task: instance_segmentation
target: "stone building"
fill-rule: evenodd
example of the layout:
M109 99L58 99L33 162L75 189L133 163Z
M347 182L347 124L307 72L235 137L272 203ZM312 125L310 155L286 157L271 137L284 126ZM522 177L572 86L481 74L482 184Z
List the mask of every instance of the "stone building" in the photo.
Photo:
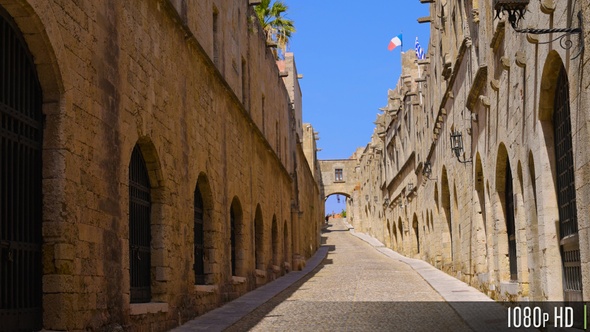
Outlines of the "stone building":
M590 195L590 155L587 151L590 141L589 58L583 47L588 41L588 31L576 32L559 39L562 34L537 34L517 32L505 12L496 17L495 1L474 1L439 0L427 1L431 14L418 21L430 23L431 35L426 59L417 61L413 50L403 55L403 72L396 88L388 92L387 105L377 119L374 136L358 160L359 167L357 196L370 198L353 200L349 207L354 227L373 235L390 247L408 256L420 258L480 289L496 300L590 300L590 214L588 210ZM590 20L590 1L531 1L516 28L577 28Z
M0 112L2 123L0 154L0 330L167 330L235 298L294 269L301 268L319 246L319 231L324 213L315 160L305 161L300 94L293 56L288 55L280 70L248 1L211 0L103 1L81 0L0 0Z

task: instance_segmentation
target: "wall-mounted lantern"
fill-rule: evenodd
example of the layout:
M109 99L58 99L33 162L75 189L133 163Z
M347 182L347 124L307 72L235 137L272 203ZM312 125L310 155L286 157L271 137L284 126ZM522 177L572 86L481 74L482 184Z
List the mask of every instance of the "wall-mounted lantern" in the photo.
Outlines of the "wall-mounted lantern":
M413 183L408 183L407 186L407 192L411 192L413 189L414 188Z
M387 197L385 197L384 201L384 205L386 208L389 204L389 198Z
M460 157L463 152L463 144L462 135L459 131L454 131L450 136L451 149L457 158L459 162L463 163L467 163L472 161L470 160L461 160Z
M437 178L434 179L430 178L430 176L432 172L432 166L430 162L428 161L426 161L423 168L422 173L426 179L431 180L437 180Z
M369 200L369 195L365 195L365 198L368 203Z
M424 163L424 167L422 173L424 175L427 177L430 176L430 175L432 171L432 166L430 162L428 161Z
M378 196L374 196L374 202L377 203L378 201Z
M546 44L555 41L559 39L560 46L566 50L571 48L574 44L568 39L564 38L572 34L578 34L579 44L579 52L572 59L572 60L578 57L582 52L584 48L584 41L582 37L583 26L582 14L580 10L577 15L578 16L579 26L578 28L554 28L548 29L526 28L522 29L518 27L519 21L524 18L530 0L494 0L493 4L498 19L503 12L508 13L508 20L516 33L526 33L540 35L540 34L561 33L564 34L547 42L543 42L538 44Z

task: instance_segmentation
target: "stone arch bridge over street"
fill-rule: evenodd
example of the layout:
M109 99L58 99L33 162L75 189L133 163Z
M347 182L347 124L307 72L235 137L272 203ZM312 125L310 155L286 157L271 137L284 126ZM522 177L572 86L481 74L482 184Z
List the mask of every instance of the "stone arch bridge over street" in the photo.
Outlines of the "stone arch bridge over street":
M355 159L334 159L332 160L319 160L321 172L322 186L325 200L332 195L343 195L350 199L354 190L358 183L356 176L356 168L359 162Z

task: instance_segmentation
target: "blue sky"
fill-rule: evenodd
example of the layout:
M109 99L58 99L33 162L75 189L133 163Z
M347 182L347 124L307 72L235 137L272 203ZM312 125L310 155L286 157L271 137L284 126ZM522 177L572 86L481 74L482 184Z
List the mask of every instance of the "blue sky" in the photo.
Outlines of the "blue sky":
M387 89L395 87L401 71L400 47L390 52L387 48L390 39L399 34L403 33L403 51L413 49L416 36L425 52L428 47L430 24L418 24L417 17L429 16L429 4L421 4L419 0L405 0L339 1L283 0L289 7L287 17L293 20L297 30L291 38L290 49L294 54L298 72L305 76L300 81L303 97L303 120L312 124L319 135L318 147L322 149L318 154L318 159L345 159L350 157L357 147L363 147L370 141L378 109L387 104ZM343 199L336 205L336 197L329 197L325 212L340 211L344 208Z

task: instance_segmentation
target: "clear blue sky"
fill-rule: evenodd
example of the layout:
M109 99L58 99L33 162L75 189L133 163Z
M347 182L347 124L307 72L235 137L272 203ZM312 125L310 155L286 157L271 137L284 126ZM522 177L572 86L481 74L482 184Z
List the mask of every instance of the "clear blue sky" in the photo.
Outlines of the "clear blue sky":
M416 36L426 53L428 46L430 24L418 24L417 17L429 16L429 4L421 4L419 0L324 1L298 0L283 0L289 7L287 18L294 20L296 31L291 39L290 50L294 53L298 72L305 76L300 81L303 97L303 120L312 124L319 135L318 147L322 149L318 154L318 159L345 159L350 157L357 147L363 147L370 141L378 109L387 104L387 89L394 89L401 71L400 46L390 52L387 47L391 38L403 33L403 50L413 50ZM337 205L336 196L328 198L326 213L339 212L344 208L344 199Z

